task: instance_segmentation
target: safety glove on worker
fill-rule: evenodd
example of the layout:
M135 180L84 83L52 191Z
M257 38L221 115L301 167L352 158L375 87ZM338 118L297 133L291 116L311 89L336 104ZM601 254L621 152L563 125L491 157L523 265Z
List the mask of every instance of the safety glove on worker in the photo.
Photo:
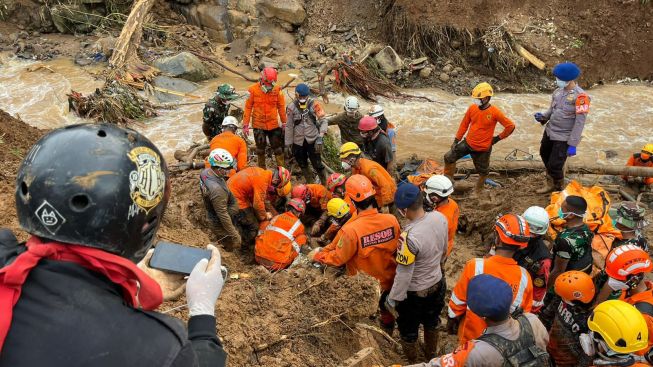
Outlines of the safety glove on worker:
M203 259L196 264L189 277L186 287L186 294L190 316L205 315L215 316L215 305L224 285L224 281L221 266L221 256L218 249L212 245L208 245L207 249L211 251L211 260Z

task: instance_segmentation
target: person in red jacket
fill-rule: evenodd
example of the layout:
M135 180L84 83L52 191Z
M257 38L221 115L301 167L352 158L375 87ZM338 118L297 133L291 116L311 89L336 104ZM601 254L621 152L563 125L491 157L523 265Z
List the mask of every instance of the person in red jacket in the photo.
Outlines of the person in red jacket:
M247 136L249 133L250 123L253 128L259 167L266 168L265 155L266 146L268 141L275 154L277 166L284 166L284 160L283 149L284 139L282 127L285 127L287 117L285 111L285 99L280 87L275 85L277 78L277 70L268 66L261 73L260 81L248 88L249 96L245 104L243 120L243 133ZM282 125L278 124L280 118Z
M489 171L491 150L493 145L511 135L515 128L515 124L509 119L495 106L490 104L490 100L493 95L493 90L489 83L480 83L473 89L472 94L475 104L470 106L462 120L450 151L444 155L445 167L445 175L449 177L452 182L457 160L469 154L472 158L475 168L479 175L479 179L476 186L476 193L481 194ZM497 122L504 126L504 130L497 136L493 136Z

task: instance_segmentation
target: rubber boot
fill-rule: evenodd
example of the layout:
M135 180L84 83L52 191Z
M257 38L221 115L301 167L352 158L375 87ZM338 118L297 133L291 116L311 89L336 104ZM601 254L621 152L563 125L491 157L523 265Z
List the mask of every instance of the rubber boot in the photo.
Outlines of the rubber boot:
M402 340L401 344L405 358L409 364L412 364L417 363L417 342L415 342L409 343Z
M555 190L554 184L553 183L553 179L549 176L547 174L547 179L545 185L541 188L536 190L535 192L538 194L544 194L549 193Z
M553 187L554 191L562 191L564 188L564 179L559 179L561 180L553 180Z
M257 158L258 167L265 169L266 169L266 154L264 153L260 154L257 154L258 160Z
M436 357L437 348L438 344L439 336L437 329L426 330L425 328L424 333L424 352L426 360L430 360Z
M326 186L326 170L324 169L320 170L322 171L318 171L318 176L321 185Z
M284 159L284 154L282 153L280 154L275 154L275 158L276 160L277 166L282 167L284 167L285 160Z
M448 177L451 181L453 184L454 180L454 176L456 169L456 163L445 163L444 171L444 175Z
M305 179L305 183L307 184L311 184L314 183L314 175L310 168L308 167L303 167L302 169L302 173Z

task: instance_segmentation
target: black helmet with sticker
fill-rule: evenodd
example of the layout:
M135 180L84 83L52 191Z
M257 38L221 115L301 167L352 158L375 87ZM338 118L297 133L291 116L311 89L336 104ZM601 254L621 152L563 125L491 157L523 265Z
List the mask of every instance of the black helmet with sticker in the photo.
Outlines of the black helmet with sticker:
M158 148L144 136L133 130L121 128L111 124L83 124L69 126L51 131L37 142L26 155L18 172L15 196L17 212L21 227L33 235L65 243L77 244L100 249L129 259L135 262L140 260L149 248L158 228L168 201L170 190L167 166Z

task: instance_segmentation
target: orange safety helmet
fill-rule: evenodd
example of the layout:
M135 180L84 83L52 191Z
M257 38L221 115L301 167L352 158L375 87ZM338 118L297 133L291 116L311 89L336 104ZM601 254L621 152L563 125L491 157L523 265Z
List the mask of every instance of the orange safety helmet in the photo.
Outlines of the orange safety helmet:
M645 161L650 159L653 155L653 144L646 144L642 149L640 154L640 158Z
M346 192L352 200L356 202L360 202L375 195L376 192L371 182L368 178L364 176L359 174L355 174L348 178L345 185Z
M304 214L306 207L305 203L299 199L293 198L288 202L288 206L291 207L296 210L301 214Z
M272 184L277 188L282 188L287 185L286 184L290 182L291 178L291 173L285 168L281 166L278 166L280 167L275 168L273 173L272 180Z
M299 199L305 202L310 200L310 193L307 186L303 184L299 184L301 185L296 185L292 190L291 197L294 199Z
M346 176L340 173L332 173L327 179L326 186L329 191L333 193L336 187L338 187L344 184L347 179Z
M560 296L563 300L568 302L579 301L583 303L589 303L594 298L596 289L591 277L587 274L581 271L576 271L574 270L565 272L556 278L554 285L555 293Z
M495 231L502 243L509 245L519 246L519 248L526 248L531 237L530 229L526 220L521 216L514 214L507 214L500 217L495 224Z
M653 268L653 264L647 252L635 245L628 244L617 247L607 254L606 261L605 270L608 276L620 281L627 281L630 276L650 272Z

